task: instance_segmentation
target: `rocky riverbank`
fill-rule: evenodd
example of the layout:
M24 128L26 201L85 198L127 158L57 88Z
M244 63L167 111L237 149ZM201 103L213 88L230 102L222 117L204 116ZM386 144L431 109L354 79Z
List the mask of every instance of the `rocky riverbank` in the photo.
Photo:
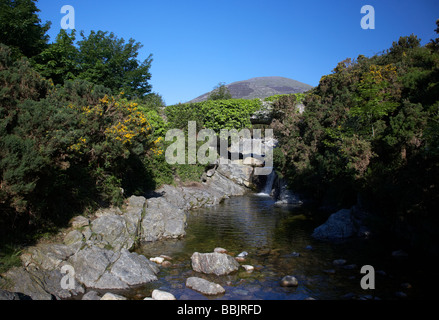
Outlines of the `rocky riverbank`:
M13 268L0 276L0 288L7 289L0 292L0 297L8 300L21 299L48 300L57 299L69 299L91 290L119 290L156 281L159 270L158 264L132 251L136 244L185 236L186 220L187 211L205 206L213 206L219 204L224 198L243 195L253 186L253 166L240 164L234 165L221 165L206 172L201 183L194 183L188 186L174 186L166 185L147 197L131 196L122 208L113 208L101 209L90 216L79 216L72 219L70 228L62 232L57 238L63 238L63 243L40 244L26 249L21 255L22 266Z

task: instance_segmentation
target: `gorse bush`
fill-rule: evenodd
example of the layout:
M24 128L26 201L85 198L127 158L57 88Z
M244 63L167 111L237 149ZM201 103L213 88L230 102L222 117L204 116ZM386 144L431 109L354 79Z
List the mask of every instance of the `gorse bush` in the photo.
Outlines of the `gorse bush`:
M438 219L434 213L439 203L439 150L438 146L439 130L439 52L434 45L421 46L418 38L413 36L403 37L385 53L368 58L360 56L354 61L349 59L339 63L332 74L322 77L320 84L305 95L304 100L306 107L304 114L297 113L297 100L287 96L274 99L273 112L275 119L272 124L283 154L276 157L279 168L288 179L295 190L304 192L321 201L341 206L354 205L359 197L391 220L400 219L414 221L419 224Z

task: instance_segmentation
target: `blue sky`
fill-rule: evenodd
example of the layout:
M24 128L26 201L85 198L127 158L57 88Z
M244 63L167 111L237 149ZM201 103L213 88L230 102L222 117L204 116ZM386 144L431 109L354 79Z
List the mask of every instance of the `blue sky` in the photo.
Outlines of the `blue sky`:
M60 22L64 15L60 13L62 5L74 6L76 30L88 33L92 30L110 31L126 40L132 38L144 45L138 58L143 61L152 52L154 60L151 67L153 91L161 94L168 105L188 101L210 90L221 81L227 83L263 76L283 76L316 86L322 75L329 74L339 62L349 57L355 58L360 54L371 56L389 48L399 37L414 34L421 38L423 45L435 37L435 22L439 17L439 0L433 0L338 0L334 1L320 0L223 0L219 1L209 0L123 0L38 0L41 21L52 21L52 26L49 33L53 42L61 27ZM363 5L372 5L375 10L375 30L363 30L359 24L363 16L360 11Z

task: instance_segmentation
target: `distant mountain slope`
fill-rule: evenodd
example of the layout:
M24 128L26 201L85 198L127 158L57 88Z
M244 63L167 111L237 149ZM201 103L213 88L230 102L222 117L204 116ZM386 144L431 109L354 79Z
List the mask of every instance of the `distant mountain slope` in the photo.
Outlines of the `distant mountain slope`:
M281 77L257 77L248 80L240 81L226 85L228 88L233 98L251 99L258 98L263 99L273 95L280 94L301 93L310 90L312 86L292 79ZM211 92L208 92L188 102L199 102L207 100Z

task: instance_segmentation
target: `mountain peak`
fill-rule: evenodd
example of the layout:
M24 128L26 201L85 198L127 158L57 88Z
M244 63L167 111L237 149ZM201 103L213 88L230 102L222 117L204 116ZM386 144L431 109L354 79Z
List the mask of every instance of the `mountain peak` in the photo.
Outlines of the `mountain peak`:
M282 94L301 93L310 90L312 86L292 79L276 76L271 76L267 77L257 77L246 80L234 82L226 85L234 99L253 99L258 98L263 99L273 95ZM207 100L211 92L208 92L190 101L191 103L204 101Z

